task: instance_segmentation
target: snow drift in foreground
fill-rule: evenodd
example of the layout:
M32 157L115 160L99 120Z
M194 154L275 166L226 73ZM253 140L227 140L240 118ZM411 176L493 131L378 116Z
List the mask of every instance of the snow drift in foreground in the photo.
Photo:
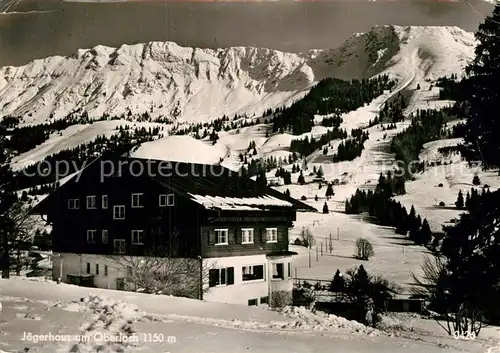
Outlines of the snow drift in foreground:
M386 69L390 60L399 53L399 47L418 40L422 55L431 61L454 57L457 49L467 52L473 43L473 35L455 27L406 27L383 26L374 28L366 34L354 35L338 48L329 50L315 50L302 54L281 52L276 50L248 47L235 47L217 50L182 47L172 42L154 42L132 45L123 45L119 48L100 46L79 51L72 57L56 56L34 61L22 67L5 67L0 70L0 99L1 115L21 116L26 123L39 123L52 117L58 119L74 112L87 111L92 118L104 115L141 114L147 112L152 117L161 117L199 121L240 113L259 114L266 109L290 103L299 98L317 81L326 77L353 78L370 77ZM439 44L439 52L433 51L436 40Z
M270 352L285 353L328 352L335 346L335 351L349 353L433 353L456 352L484 353L491 344L476 342L467 343L444 337L429 334L407 338L398 337L393 334L369 328L356 322L331 315L312 312L303 308L285 308L280 313L257 307L212 303L182 298L80 287L33 280L0 280L0 300L3 304L0 353L25 351L42 353L67 352L91 353L137 352L162 353L169 351L183 353L205 353L214 352L229 353L242 352L265 353ZM24 341L20 339L27 331L37 335L58 335L73 338L65 340ZM78 341L76 337L88 339ZM115 339L105 341L106 337Z

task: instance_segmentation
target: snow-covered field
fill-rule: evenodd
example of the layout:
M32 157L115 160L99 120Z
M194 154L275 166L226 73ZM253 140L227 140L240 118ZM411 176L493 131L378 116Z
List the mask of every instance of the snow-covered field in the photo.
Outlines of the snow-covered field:
M424 328L433 323L418 320L419 330L407 334L394 332L395 325L401 325L401 320L386 320L388 329L383 331L365 327L358 323L329 315L312 313L304 309L286 308L280 313L261 308L211 303L194 300L145 294L85 288L63 284L18 279L0 280L0 299L2 306L0 313L0 352L38 352L42 353L85 352L144 352L151 353L170 352L191 353L228 352L326 352L335 347L335 351L353 353L454 352L486 352L487 348L495 345L494 332L487 334L487 338L470 343L450 339L436 333L431 337Z

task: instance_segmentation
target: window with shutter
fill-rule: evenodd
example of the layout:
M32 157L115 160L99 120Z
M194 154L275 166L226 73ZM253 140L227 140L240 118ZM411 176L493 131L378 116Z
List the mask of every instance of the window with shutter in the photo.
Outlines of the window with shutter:
M266 231L266 242L271 243L276 243L277 241L277 228L267 228Z
M234 284L234 268L230 268L214 269L210 269L209 272L209 287L213 287L217 286Z
M214 287L218 284L219 274L219 270L217 269L210 269L209 272L209 287Z
M228 242L229 234L228 229L216 229L215 232L215 245L227 245L230 243Z
M231 267L227 268L227 285L233 285L234 283L234 267Z
M259 280L265 279L264 274L264 265L254 265L252 266L246 266L242 267L242 281L246 281Z
M242 239L241 243L244 244L250 244L254 243L254 229L248 228L246 229L242 229L241 231L242 235Z

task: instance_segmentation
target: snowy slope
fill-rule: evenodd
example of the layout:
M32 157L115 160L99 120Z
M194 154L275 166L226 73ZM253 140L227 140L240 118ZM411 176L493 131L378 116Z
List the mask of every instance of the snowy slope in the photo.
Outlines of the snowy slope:
M32 351L41 353L68 352L137 352L158 353L162 352L199 353L217 352L226 353L253 352L257 353L272 352L282 353L323 352L331 351L334 345L335 351L350 353L421 353L460 352L483 353L489 347L494 347L494 334L489 339L470 343L458 341L435 334L431 337L416 332L410 339L396 338L393 332L385 332L369 328L358 323L334 316L320 313L314 314L302 308L288 308L281 313L269 311L261 308L211 303L181 298L87 288L47 282L13 279L0 281L0 300L2 304L2 329L0 343L0 352ZM39 342L21 340L25 332L37 335L63 335L56 339ZM104 335L118 339L118 342L103 342ZM134 338L127 342L123 336L128 334ZM76 335L88 341L75 342ZM61 337L69 337L63 342ZM420 326L426 322L419 321Z

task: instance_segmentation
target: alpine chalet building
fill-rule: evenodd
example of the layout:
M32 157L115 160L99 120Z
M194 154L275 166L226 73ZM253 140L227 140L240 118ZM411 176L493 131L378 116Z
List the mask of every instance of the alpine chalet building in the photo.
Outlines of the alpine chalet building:
M288 251L288 231L296 217L296 211L314 209L273 189L260 186L253 180L221 166L120 157L115 157L109 160L97 159L34 207L33 212L39 214L52 226L53 264L53 277L67 283L121 290L145 290L218 302L251 305L269 303L274 306L290 300L292 291L292 252Z

